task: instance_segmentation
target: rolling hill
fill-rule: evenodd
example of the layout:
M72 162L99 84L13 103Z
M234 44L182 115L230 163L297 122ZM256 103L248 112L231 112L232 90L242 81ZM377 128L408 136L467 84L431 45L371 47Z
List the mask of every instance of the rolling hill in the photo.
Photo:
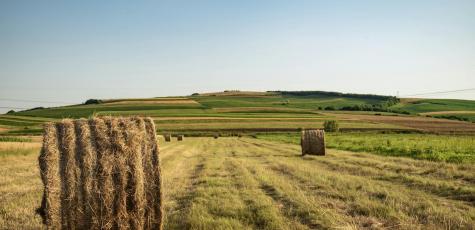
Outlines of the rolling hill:
M303 128L321 128L324 120L339 120L341 129L345 131L385 131L461 133L470 133L475 132L475 124L469 122L430 118L454 114L457 119L461 113L471 119L471 112L475 111L475 101L431 99L399 99L389 96L357 94L348 94L333 92L311 91L278 91L256 92L226 91L213 93L195 94L186 97L132 98L125 99L91 100L84 104L47 108L38 108L0 115L0 133L9 134L37 134L41 132L41 123L66 118L78 118L99 115L110 115L114 116L129 115L151 116L155 119L159 132L184 133L191 135L204 135L216 132L232 134L233 133L282 132L297 131Z

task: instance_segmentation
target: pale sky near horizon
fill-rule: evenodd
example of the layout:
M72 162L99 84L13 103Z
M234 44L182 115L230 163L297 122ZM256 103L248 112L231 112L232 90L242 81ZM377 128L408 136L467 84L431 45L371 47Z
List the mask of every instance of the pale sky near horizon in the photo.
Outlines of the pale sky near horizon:
M37 106L54 106L59 104L46 102L80 103L89 98L113 98L188 95L194 92L222 91L228 89L253 90L314 90L391 95L407 95L430 92L475 88L475 1L448 0L354 1L280 1L274 0L210 1L48 1L4 0L0 2L0 107L29 108ZM463 92L429 95L429 97L475 99L475 90ZM11 101L7 99L34 101L40 102ZM0 108L0 113L9 109Z

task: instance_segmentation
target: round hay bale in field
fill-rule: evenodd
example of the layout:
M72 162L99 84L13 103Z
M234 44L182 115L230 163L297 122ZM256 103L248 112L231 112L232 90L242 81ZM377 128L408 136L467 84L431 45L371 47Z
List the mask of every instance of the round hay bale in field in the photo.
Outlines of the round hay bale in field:
M305 130L301 132L301 141L302 155L325 155L325 132L322 130Z
M44 188L43 198L39 212L47 229L115 229L119 228L134 229L162 229L162 219L163 213L162 206L161 177L159 152L153 119L136 117L127 118L99 117L99 118L72 120L68 119L55 123L49 123L44 126L43 144L39 158L40 173Z
M170 142L171 140L171 135L169 134L164 134L164 138L166 142Z
M214 136L214 139L218 139L219 138L219 134L214 134L213 138Z
M184 139L184 135L177 135L177 141L183 141Z

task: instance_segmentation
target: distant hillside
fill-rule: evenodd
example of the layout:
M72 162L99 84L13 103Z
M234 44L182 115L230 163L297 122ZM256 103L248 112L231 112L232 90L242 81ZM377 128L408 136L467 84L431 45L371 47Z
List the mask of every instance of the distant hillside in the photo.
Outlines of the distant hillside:
M411 113L420 115L446 119L475 122L475 101L468 100L448 99L427 99L408 98L400 100L402 101L390 108L395 109L406 111Z
M97 115L128 116L132 115L147 116L154 118L157 124L158 132L177 132L198 135L220 132L234 133L239 132L274 132L297 131L303 128L321 128L325 120L339 120L341 130L371 131L369 130L389 131L451 133L470 133L475 132L475 123L464 122L475 120L474 101L422 99L399 99L390 96L314 91L281 91L259 92L245 92L234 90L222 92L194 94L190 96L180 97L138 98L114 99L90 99L83 104L49 108L39 108L0 115L0 134L20 135L25 134L41 134L41 126L44 122L57 120L63 118L81 118ZM426 118L430 116L443 119Z
M475 101L469 100L447 99L419 99L410 98L406 99L402 99L400 104L393 107L399 108L412 113L423 113L441 111L475 111Z
M165 110L183 110L183 112L190 111L190 109L207 110L216 108L239 107L266 107L296 109L325 110L337 110L346 107L348 108L356 106L384 104L393 97L375 95L353 94L346 94L334 92L310 91L302 91L298 92L290 91L260 92L227 91L223 92L197 94L187 97L172 97L133 99L89 99L87 104L67 106L51 108L41 108L16 112L15 115L44 117L53 118L72 118L87 117L97 113L104 114L128 114L132 111L141 111L142 114L151 114L163 112Z
M280 94L284 95L301 96L326 96L333 97L354 98L371 99L382 100L389 100L394 98L396 98L392 96L388 96L369 94L365 94L343 93L337 92L321 91L269 91L267 92Z
M187 97L171 97L145 98L88 100L88 104L75 105L51 108L39 108L17 112L12 115L35 116L53 118L62 118L69 117L73 118L86 117L96 114L129 114L134 111L138 111L142 114L152 114L161 113L165 110L184 110L181 112L188 113L191 109L209 111L218 108L254 108L258 107L267 108L317 110L327 110L392 112L411 114L432 115L425 113L447 111L433 115L441 116L450 115L459 115L470 120L473 115L470 111L475 111L475 101L463 100L433 99L401 99L391 96L364 94L351 94L335 92L315 91L278 91L256 92L229 90L223 92L205 93L197 93Z

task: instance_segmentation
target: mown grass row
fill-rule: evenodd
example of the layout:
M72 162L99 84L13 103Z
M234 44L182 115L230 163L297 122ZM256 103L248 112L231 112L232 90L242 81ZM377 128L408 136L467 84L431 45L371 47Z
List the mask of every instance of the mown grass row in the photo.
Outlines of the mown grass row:
M30 142L32 141L31 138L20 137L12 136L0 136L0 142Z

